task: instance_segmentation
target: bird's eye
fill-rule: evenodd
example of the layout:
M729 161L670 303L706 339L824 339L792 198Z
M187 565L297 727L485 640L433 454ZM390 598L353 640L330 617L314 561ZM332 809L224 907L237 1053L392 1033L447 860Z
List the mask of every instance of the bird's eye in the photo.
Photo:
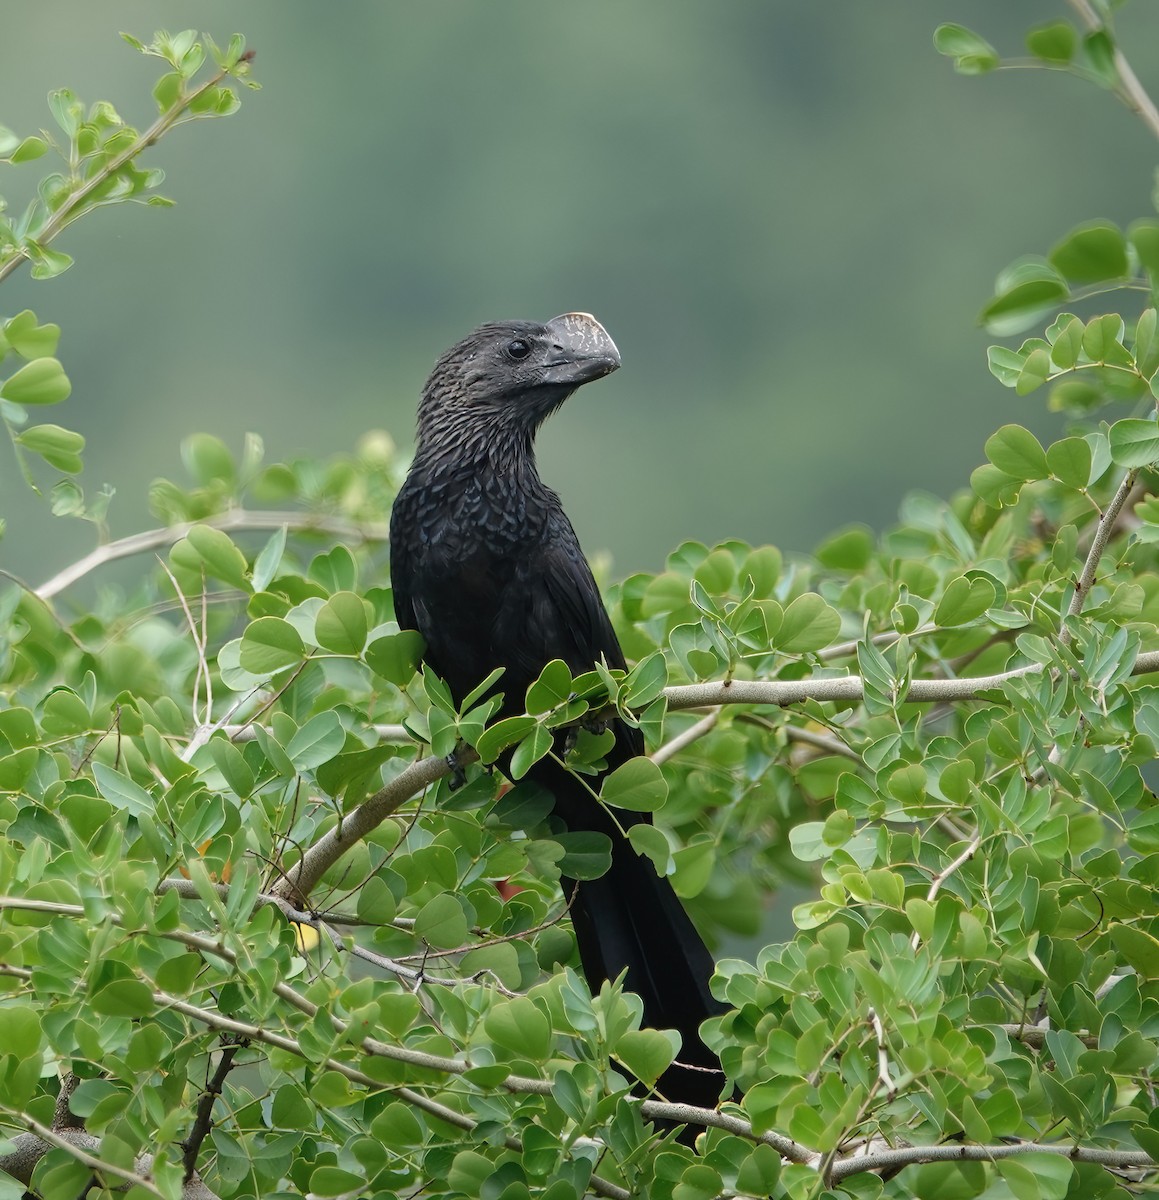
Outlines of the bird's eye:
M529 341L518 337L507 344L506 352L512 359L519 360L525 359L531 352L532 347Z

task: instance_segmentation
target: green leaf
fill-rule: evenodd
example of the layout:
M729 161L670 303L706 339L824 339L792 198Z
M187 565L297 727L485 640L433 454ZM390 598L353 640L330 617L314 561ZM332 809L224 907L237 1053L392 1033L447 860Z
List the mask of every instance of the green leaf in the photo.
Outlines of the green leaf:
M866 526L856 525L842 530L827 539L816 549L816 558L824 566L830 569L854 572L863 570L870 562L874 547L874 532Z
M222 482L231 488L236 482L237 470L232 454L221 439L205 433L196 433L184 439L181 445L182 460L191 477L200 485L205 486Z
M992 582L984 576L979 575L973 578L962 576L952 580L947 586L935 610L933 619L935 624L942 627L952 627L968 624L983 615L995 602L996 590Z
M36 315L31 310L24 310L3 324L3 336L15 351L27 360L39 359L55 355L60 335L60 327L55 324L38 325Z
M985 73L995 69L1001 61L997 51L981 36L961 25L950 23L945 23L938 26L934 34L934 46L940 54L955 59L954 67L960 74L973 75Z
M1137 368L1145 378L1151 379L1151 387L1154 394L1156 382L1153 378L1159 369L1159 315L1153 306L1141 313L1136 323L1133 350Z
M1078 361L1082 348L1084 325L1080 319L1070 314L1061 314L1046 333L1051 345L1050 354L1051 362L1061 370L1068 370L1074 367Z
M315 620L315 637L322 648L338 654L349 655L360 655L365 645L369 627L365 602L352 591L338 591L330 597L319 611Z
M314 716L291 737L285 748L286 753L298 770L312 770L329 761L342 751L345 741L345 733L338 715L329 710Z
M1109 930L1112 942L1129 965L1143 978L1149 980L1159 979L1159 940L1136 926L1118 923L1111 925Z
M815 652L830 644L841 631L841 618L839 613L816 593L806 592L794 599L784 611L782 622L772 640L773 646L782 653L797 654Z
M413 678L425 649L425 643L418 631L406 630L375 639L366 649L364 657L367 664L378 676L399 687L403 687Z
M31 275L33 279L44 280L57 277L70 268L74 261L71 255L46 247L30 239L24 245L31 264Z
M85 702L71 689L62 687L55 690L46 698L42 709L41 722L44 733L50 737L71 736L88 731L93 726L93 719Z
M562 660L556 659L545 665L537 680L529 686L526 695L526 712L535 715L546 713L567 701L572 693L572 675L566 664Z
M366 1190L366 1181L365 1177L331 1165L323 1165L313 1169L309 1178L309 1191L311 1195L322 1197L342 1197L349 1196L356 1192L361 1193Z
M985 464L972 471L970 478L971 486L976 494L990 507L997 508L1014 503L1022 486L1022 481L1014 478L990 464Z
M988 331L999 336L1008 336L1023 330L1054 310L1068 296L1068 289L1064 279L1051 264L1041 259L1028 257L1011 265L999 278L996 294L984 307L979 318Z
M1128 227L1127 236L1135 250L1141 264L1152 276L1159 276L1159 220L1152 218L1135 221Z
M440 893L427 902L415 917L414 934L437 949L452 949L463 945L467 940L469 931L467 921L461 904L458 898L448 893Z
M1072 230L1050 252L1048 261L1073 285L1082 285L1125 278L1128 273L1127 245L1123 233L1112 223L1101 220L1082 225Z
M40 757L40 749L34 746L30 746L18 750L13 753L0 757L0 792L18 792L23 790L36 767Z
M988 366L992 374L1006 387L1015 387L1025 362L1025 355L1002 345L990 345L987 351Z
M600 799L609 806L637 812L654 812L662 806L667 798L668 788L660 767L647 757L635 757L622 765L605 777L600 792Z
M224 531L211 526L195 525L187 533L186 540L197 552L209 576L244 591L250 590L245 556Z
M510 766L510 776L516 780L521 779L533 765L541 759L551 750L553 743L553 736L550 729L537 723L531 733L521 740L511 757Z
M252 586L255 593L260 593L265 591L274 578L281 563L287 539L287 526L283 525L277 532L272 535L255 560L252 575Z
M36 136L28 136L21 141L19 145L8 157L8 161L14 164L19 164L23 162L32 161L41 157L48 151L48 143L43 139Z
M657 699L668 682L667 664L663 652L658 650L649 655L638 663L624 680L621 702L630 708L644 708Z
M249 625L243 633L240 650L240 664L245 670L257 675L267 675L299 664L305 655L305 647L299 634L289 622L281 618L271 616L260 618Z
M491 726L481 735L476 743L476 748L482 761L486 763L492 762L508 747L521 741L530 734L539 725L534 717L522 715L503 719Z
M615 1043L613 1054L637 1078L647 1084L654 1083L672 1063L680 1047L680 1036L674 1031L660 1031L653 1028L627 1031Z
M1043 1152L1023 1154L1016 1158L999 1158L994 1163L997 1174L1010 1190L1016 1200L1062 1200L1071 1193L1070 1186L1074 1171L1073 1165L1065 1156Z
M70 395L71 385L59 361L51 357L35 359L22 367L0 385L0 396L14 403L31 406L50 405L62 402Z
M96 990L89 999L89 1003L94 1011L102 1014L133 1019L143 1018L151 1015L154 1008L152 990L142 980L123 978L115 980Z
M1018 425L1004 425L987 440L984 447L987 457L995 467L1007 475L1019 480L1028 481L1046 478L1049 472L1046 455L1041 445L1031 432Z
M1087 65L1099 84L1109 90L1117 87L1120 81L1114 58L1114 45L1108 33L1101 28L1083 36L1083 50Z
M1094 362L1125 366L1133 366L1133 358L1123 345L1123 339L1125 331L1123 320L1118 314L1106 314L1094 318L1088 323L1083 336L1083 352Z
M1051 373L1051 359L1048 351L1039 347L1028 354L1021 370L1015 383L1015 389L1018 395L1028 395L1047 381Z
M238 748L225 737L212 737L208 743L208 748L218 769L229 787L241 798L246 798L252 794L255 782L253 773Z
M708 885L716 864L717 854L715 840L705 836L701 841L694 841L674 853L675 869L672 875L673 890L684 900L700 895Z
M1091 448L1082 437L1068 437L1052 444L1046 451L1047 464L1051 474L1062 483L1077 489L1085 488L1090 481L1092 459Z
M547 1018L530 998L518 997L494 1005L484 1019L484 1028L488 1036L500 1046L521 1056L536 1061L543 1061L550 1055L552 1046L551 1026Z
M117 808L127 811L133 816L152 815L156 808L156 801L145 789L120 772L99 762L95 762L92 766L93 775L101 795Z
M1109 435L1112 458L1117 465L1127 468L1143 467L1159 461L1159 423L1154 419L1139 419L1129 418L1116 422L1110 426Z
M1031 29L1026 35L1026 45L1031 54L1047 63L1058 64L1069 63L1074 56L1078 43L1078 37L1073 27L1064 21L1056 21Z
M641 822L632 826L628 831L629 841L636 852L650 859L659 875L668 875L674 866L672 852L667 837L660 829L648 822Z
M40 424L24 430L15 438L20 445L44 458L49 464L69 474L79 473L82 468L81 453L86 442L82 435L54 424Z
M561 874L569 879L584 880L599 878L609 870L611 863L611 840L607 835L594 831L577 831L555 834L553 838L563 849L564 853L558 864Z

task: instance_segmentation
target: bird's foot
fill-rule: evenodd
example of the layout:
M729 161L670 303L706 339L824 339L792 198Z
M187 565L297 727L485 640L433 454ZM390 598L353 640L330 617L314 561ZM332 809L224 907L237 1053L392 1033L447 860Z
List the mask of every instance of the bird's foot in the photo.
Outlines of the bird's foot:
M453 792L464 786L467 781L464 767L459 761L457 752L452 752L446 756L445 760L450 770L449 788Z

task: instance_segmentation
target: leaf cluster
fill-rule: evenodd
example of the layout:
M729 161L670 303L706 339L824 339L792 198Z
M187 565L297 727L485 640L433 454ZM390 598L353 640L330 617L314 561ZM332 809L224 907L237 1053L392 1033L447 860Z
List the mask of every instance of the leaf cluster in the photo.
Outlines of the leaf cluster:
M422 662L422 640L396 622L380 523L407 465L384 434L333 460L268 463L256 436L237 454L207 433L183 443L186 480L156 480L149 497L161 528L107 544L39 589L7 580L0 593L0 1119L6 1133L52 1129L61 1087L96 1145L95 1160L61 1137L7 1194L73 1195L126 1183L129 1195L181 1196L192 1162L217 1196L648 1197L677 1200L739 1196L1121 1196L1159 1171L1159 811L1151 775L1159 740L1159 531L1156 316L1150 304L1137 314L1057 315L1041 337L989 355L997 380L1024 396L1044 384L1074 424L1047 448L1019 424L996 431L970 484L948 500L914 493L883 535L851 524L802 557L737 541L681 544L659 572L631 575L607 595L631 670L547 663L514 717L498 718L498 670L460 704ZM614 980L593 995L579 974L560 880L599 876L610 859L607 838L564 831L527 772L550 755L575 772L676 890L714 943L766 934L766 900L789 882L801 890L786 937L747 957L730 947L711 982L726 1010L704 1027L729 1077L719 1110L680 1110L650 1089L682 1050L676 1032L642 1027L640 1001ZM74 173L43 191L6 261L38 264L68 215L151 188L129 151L143 139L108 114L55 101ZM1038 270L1009 277L988 311L993 326L1052 314L1085 286L1153 281L1148 227L1095 224L1069 235ZM27 425L28 410L68 398L54 328L23 312L0 324L0 410L18 456L72 476L82 445L59 426ZM247 73L240 39L223 52L184 33L136 46L169 66L155 92L163 123L232 109L221 78ZM1057 23L1028 38L1040 61L1105 78L1106 23L1084 37ZM942 27L937 42L969 74L998 65L996 53L960 27ZM640 727L650 753L603 775L611 716ZM160 550L126 588L104 578L107 563ZM19 166L41 150L36 138L0 142ZM704 1127L694 1149L658 1120ZM86 511L80 492L54 491L58 511ZM1099 423L1097 409L1126 402L1132 415ZM193 85L209 54L221 75ZM69 589L95 574L95 600Z

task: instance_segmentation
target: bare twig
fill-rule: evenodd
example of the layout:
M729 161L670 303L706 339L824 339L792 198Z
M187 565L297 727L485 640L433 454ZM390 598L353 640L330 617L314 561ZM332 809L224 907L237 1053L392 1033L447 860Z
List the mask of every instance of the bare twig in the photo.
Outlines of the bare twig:
M1125 104L1141 118L1155 137L1159 140L1159 111L1116 43L1114 50L1114 65L1122 86L1115 90ZM1070 0L1071 5L1085 25L1092 31L1104 29L1103 23L1088 0Z
M720 712L718 708L709 713L699 721L675 735L667 742L656 749L650 757L655 764L662 764L711 731L719 720Z
M788 741L807 745L830 754L839 755L860 763L862 760L861 755L834 735L821 733L794 725L788 724L783 728Z
M896 1087L889 1073L888 1049L883 1026L880 1018L875 1009L870 1007L868 1017L877 1045L878 1075L877 1083L884 1089L888 1098L892 1099L896 1093Z
M1066 614L1067 618L1080 614L1094 582L1099 562L1116 525L1119 515L1133 488L1139 472L1135 468L1125 474L1109 504L1100 517L1089 549ZM1070 631L1064 619L1060 632L1060 641L1065 645L1070 641Z
M341 821L308 849L299 862L289 869L285 878L274 885L273 895L298 902L307 897L324 873L352 846L363 838L409 799L449 773L451 769L446 759L432 756L413 763ZM473 760L465 752L460 755L460 762L466 763Z
M290 511L258 511L235 509L199 522L189 522L141 532L102 545L62 570L34 590L34 594L46 601L103 565L176 543L197 525L205 525L226 531L247 531L276 530L286 526L292 531L323 533L336 538L360 541L386 541L389 528L383 523L356 523L340 519Z
M973 858L981 843L981 835L972 839L963 851L934 877L928 890L926 898L928 902L934 901L945 882L963 866ZM921 941L920 935L915 931L911 938L911 945L916 951Z

